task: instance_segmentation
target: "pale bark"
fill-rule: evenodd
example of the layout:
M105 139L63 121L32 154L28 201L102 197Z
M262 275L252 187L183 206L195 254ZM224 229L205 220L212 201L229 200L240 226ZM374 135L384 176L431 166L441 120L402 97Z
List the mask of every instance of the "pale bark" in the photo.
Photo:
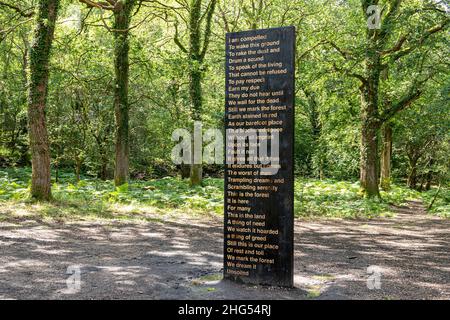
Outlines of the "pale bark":
M383 143L381 155L381 168L380 187L385 191L390 190L391 186L391 168L392 146L392 129L389 123L386 123L383 127Z

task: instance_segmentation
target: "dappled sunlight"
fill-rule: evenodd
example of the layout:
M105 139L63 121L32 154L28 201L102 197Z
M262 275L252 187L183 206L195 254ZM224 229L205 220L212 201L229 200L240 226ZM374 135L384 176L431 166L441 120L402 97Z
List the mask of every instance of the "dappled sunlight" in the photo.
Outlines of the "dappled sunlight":
M223 216L223 179L208 178L204 180L204 187L190 188L188 181L171 177L146 181L130 181L126 188L115 188L111 181L101 181L94 179L84 179L74 185L72 179L64 180L54 184L54 201L50 203L32 203L28 198L28 193L23 191L23 183L11 183L11 181L28 174L27 169L7 169L2 171L1 182L4 189L0 197L3 205L0 211L0 221L29 219L44 220L52 219L77 221L102 219L117 220L135 220L145 222L162 222L169 220L196 217L215 217L219 218ZM294 192L295 198L294 212L297 217L322 218L330 218L373 219L379 217L391 217L397 212L401 212L408 203L408 199L422 200L426 203L431 202L437 192L434 190L423 193L393 184L391 192L382 192L383 201L364 199L360 193L359 183L354 182L297 178L295 182ZM445 201L448 190L443 189L433 208L433 212L445 216L447 205Z
M171 298L260 298L266 295L266 289L239 286L220 279L214 275L221 275L223 264L223 232L221 219L202 220L184 217L180 221L150 222L114 220L102 220L86 222L69 222L62 224L54 222L27 222L22 224L0 223L0 242L3 253L0 257L0 296L5 298L40 297L64 299L97 297L112 298L148 298L152 299ZM296 220L295 225L295 284L297 289L291 290L277 289L270 291L274 298L285 299L311 298L318 299L363 297L379 299L401 297L413 297L419 290L424 298L444 298L450 295L446 287L449 282L449 261L448 252L450 237L449 221L422 215L413 216L399 213L395 219L379 219L366 221L333 219L318 221ZM66 290L67 267L73 265L81 268L81 292L75 293ZM382 274L382 289L372 291L367 288L367 266L377 266ZM397 225L406 226L400 229Z
M445 219L431 218L424 214L411 215L411 211L406 213L398 213L395 219L378 219L362 223L357 221L341 220L331 220L315 222L296 221L296 250L295 261L302 266L303 288L308 291L308 285L316 285L309 279L317 273L332 274L333 279L320 284L320 299L337 298L366 297L372 299L399 298L406 299L416 297L419 291L422 299L432 298L443 299L450 297L449 287L450 281L448 250L450 246L450 221ZM382 290L369 290L366 286L368 266L376 266L382 275ZM398 225L407 226L399 229ZM304 276L305 272L311 276Z
M48 263L42 261L37 259L22 259L18 260L18 259L9 260L9 262L7 262L9 257L5 257L1 259L5 259L5 260L0 267L0 272L9 272L13 270L18 271L30 268L42 268L48 266Z
M71 201L47 203L2 202L0 221L0 244L2 252L0 256L0 296L4 298L41 297L62 299L100 297L116 299L127 298L145 298L149 299L190 297L202 299L217 298L265 298L266 289L235 285L216 277L223 272L223 217L213 214L193 213L192 208L167 210L133 201L129 203L114 202L91 208ZM401 297L414 297L414 292L421 292L424 298L442 298L450 295L445 287L449 282L449 262L450 220L427 215L421 204L391 206L394 218L366 217L347 219L332 217L318 219L304 218L295 221L295 290L278 289L269 291L272 297L283 299L301 298L318 299L364 297L379 299ZM334 204L345 193L349 201L354 201L353 191L345 191L348 183L337 183L334 189L326 182L310 182L302 189L302 205L309 201L308 209L323 205L329 210L338 210L339 206ZM82 289L78 294L66 289L67 271L68 266L80 266ZM377 266L383 275L382 289L373 291L367 289L367 266ZM314 194L323 188L321 200L308 199L308 192ZM337 196L333 195L333 190L339 191ZM70 187L72 193L78 187Z

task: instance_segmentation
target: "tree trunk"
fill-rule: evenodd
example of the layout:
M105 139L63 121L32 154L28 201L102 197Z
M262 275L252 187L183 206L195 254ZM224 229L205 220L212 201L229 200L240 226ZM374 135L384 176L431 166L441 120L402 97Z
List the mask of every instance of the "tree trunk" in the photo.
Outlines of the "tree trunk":
M321 143L322 127L320 120L320 116L318 104L315 93L308 90L309 89L304 89L303 91L307 99L307 112L309 121L311 128L311 133L313 140L313 150L308 158L308 165L310 169L315 171L319 174L315 174L320 180L324 179L324 171L326 160L326 153L324 149L324 145ZM314 168L314 157L311 155L316 155L317 159L316 168Z
M98 152L100 159L100 167L98 168L97 177L104 181L108 180L108 172L107 172L109 160L108 156L107 137L109 135L110 131L108 130L104 135L103 140L99 132L99 134L93 134L95 141L97 145Z
M374 118L376 107L376 98L374 97L374 93L369 90L364 90L369 92L363 92L362 111L361 119L362 123L361 127L360 166L360 182L362 190L367 197L380 197L378 183L378 125Z
M77 183L81 180L80 179L81 168L83 161L80 156L79 158L78 156L76 157L75 158L75 171L76 181Z
M190 172L191 166L188 164L184 164L184 163L180 165L180 171L182 179L190 178Z
M385 191L389 191L391 186L391 167L392 145L392 129L390 123L386 123L383 127L383 143L381 155L381 171L380 184L381 188Z
M192 119L194 123L202 120L202 88L203 64L210 40L212 27L212 20L217 0L211 0L206 10L202 15L202 0L191 0L188 10L189 14L188 26L189 34L189 49L185 48L178 37L177 28L174 40L183 52L187 53L190 65L189 72L189 91ZM196 164L193 162L191 163L190 178L191 185L200 185L202 182L202 164ZM205 27L202 35L202 22L205 21Z
M373 38L372 34L368 32L368 45L366 50L365 65L365 82L361 87L361 135L360 158L360 182L362 190L367 197L380 197L378 179L379 175L378 168L379 163L378 152L378 133L379 129L378 108L378 100L380 76L382 69L378 46L377 42Z
M129 110L128 95L129 73L129 42L128 37L129 33L128 29L130 24L131 11L135 0L121 2L122 7L115 11L114 16L114 29L115 49L114 53L115 73L115 82L114 103L116 126L115 161L115 174L114 178L116 187L127 183L129 176Z
M57 161L55 164L55 182L58 183L59 183L59 165Z
M192 166L191 164L190 177L190 182L192 186L195 186L202 185L203 169L202 165L200 164L193 164Z
M99 176L101 180L106 181L108 178L108 158L106 152L107 151L101 151L100 154L101 162L100 169L98 175Z
M426 180L425 189L427 191L429 191L431 188L433 177L433 168L434 160L432 159L430 159L429 166L430 168L426 176Z
M196 70L191 70L191 75L190 94L193 108L192 113L192 117L194 121L201 121L202 99L201 76L201 72ZM190 172L190 181L191 185L201 185L203 176L202 175L202 164L196 164L194 161L194 155L196 151L198 152L194 146L194 141L192 147L192 160Z
M33 44L30 50L30 54L29 63L30 67L28 101L28 120L30 145L32 160L32 170L31 195L34 199L49 201L51 197L50 149L46 124L45 110L48 90L49 64L50 54L59 4L60 0L40 0L39 4Z
M412 189L416 189L417 183L417 166L416 162L414 162L410 164L411 166L411 170L408 176L407 185L408 187Z
M374 127L363 122L361 145L360 179L361 187L363 191L367 197L379 197L378 178L378 167L377 169L378 157L377 153L378 151L378 141L376 129Z
M193 0L190 15L190 40L189 53L191 62L190 73L190 82L189 91L192 109L192 121L201 121L202 107L202 87L201 82L202 76L201 65L202 61L201 56L201 29L200 31L201 23L201 0ZM201 185L202 181L202 165L191 162L190 181L191 185Z

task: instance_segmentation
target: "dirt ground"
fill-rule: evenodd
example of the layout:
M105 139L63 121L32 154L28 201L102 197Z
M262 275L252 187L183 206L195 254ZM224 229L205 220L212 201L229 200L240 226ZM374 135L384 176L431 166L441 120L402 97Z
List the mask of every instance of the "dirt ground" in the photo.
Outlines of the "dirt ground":
M450 299L450 221L426 215L420 203L410 203L409 207L397 208L398 214L395 218L371 220L317 220L313 221L297 220L295 224L295 289L288 289L238 285L221 280L222 262L222 220L218 218L190 219L150 223L114 221L76 222L9 221L0 223L0 299ZM79 292L67 289L68 266L79 267L81 284ZM368 268L380 276L379 288L368 289L368 284L378 284L368 272Z

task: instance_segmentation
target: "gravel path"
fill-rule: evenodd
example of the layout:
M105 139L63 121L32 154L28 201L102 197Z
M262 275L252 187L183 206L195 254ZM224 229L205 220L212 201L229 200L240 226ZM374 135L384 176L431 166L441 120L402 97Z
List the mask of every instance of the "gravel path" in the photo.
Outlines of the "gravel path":
M359 220L317 220L313 221L297 220L295 224L295 289L288 289L238 285L220 280L222 264L222 233L221 218L207 218L203 220L181 219L173 221L147 223L110 221L103 221L75 223L24 221L0 222L0 299L450 299L450 220L426 216L421 203L412 203L407 207L398 207L396 218L365 221ZM68 266L78 267L80 271L81 287L79 292L68 290L66 283Z

